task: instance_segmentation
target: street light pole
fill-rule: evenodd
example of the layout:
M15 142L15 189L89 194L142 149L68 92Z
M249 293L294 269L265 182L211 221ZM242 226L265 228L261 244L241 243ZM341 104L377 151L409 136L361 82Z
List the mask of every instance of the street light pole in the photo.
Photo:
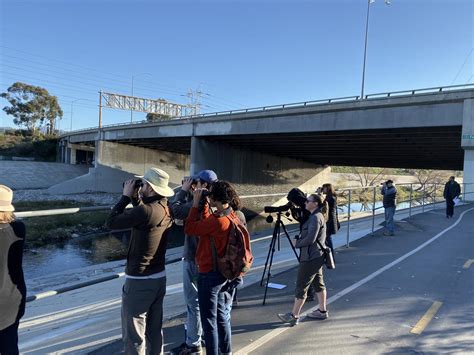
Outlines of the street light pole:
M364 57L363 64L362 77L361 94L360 99L364 99L364 90L365 80L366 60L367 56L368 36L369 23L370 11L370 5L376 1L374 0L367 0L367 6L366 25L365 36ZM384 0L384 1L386 5L390 5L391 4L390 0Z
M363 64L362 79L361 94L360 99L364 99L364 92L365 76L366 60L367 54L368 34L369 21L370 9L371 0L368 0L367 3L366 27L365 34L365 38L364 57Z

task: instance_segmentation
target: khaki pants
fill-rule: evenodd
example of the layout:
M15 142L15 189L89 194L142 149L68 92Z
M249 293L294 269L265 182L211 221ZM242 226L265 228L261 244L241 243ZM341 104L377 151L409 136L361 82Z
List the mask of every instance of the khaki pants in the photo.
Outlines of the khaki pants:
M126 279L123 287L122 300L122 336L124 343L125 354L147 355L163 354L163 337L162 330L163 308L163 301L166 291L166 277L156 279Z
M298 270L295 293L295 298L300 299L306 299L308 289L312 284L316 293L324 290L325 286L323 276L323 272L324 256L321 256L314 259L307 261L300 262Z

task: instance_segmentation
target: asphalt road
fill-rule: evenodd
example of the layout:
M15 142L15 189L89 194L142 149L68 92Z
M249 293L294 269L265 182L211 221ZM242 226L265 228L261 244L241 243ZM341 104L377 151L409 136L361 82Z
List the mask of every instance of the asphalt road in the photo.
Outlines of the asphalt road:
M395 237L384 237L379 234L354 242L351 248L340 252L337 257L338 265L336 270L326 272L328 289L330 318L324 321L306 319L293 328L279 325L276 312L287 312L291 310L295 268L278 276L277 282L289 285L284 291L273 291L267 306L261 307L249 289L244 291L247 301L241 303L242 311L234 312L234 348L237 353L268 354L340 354L463 353L474 353L474 300L474 208L468 206L458 210L454 219L445 219L443 211L439 210L415 216L400 225ZM410 255L413 250L431 240L431 242ZM317 306L313 303L308 303L306 309ZM416 324L419 335L413 333ZM466 212L459 221L461 211ZM426 313L425 319L420 321Z
M305 320L297 327L289 328L279 323L276 313L290 311L293 299L296 260L286 242L282 240L282 250L275 253L274 276L271 281L287 285L283 290L269 289L266 306L262 306L263 288L254 282L260 279L270 240L266 238L253 244L256 260L254 270L247 276L247 287L239 291L239 306L232 311L232 319L234 352L263 354L276 353L348 353L352 354L363 353L451 352L465 353L474 348L473 336L469 332L474 320L474 312L472 304L474 263L468 267L468 260L474 259L474 209L467 212L455 227L439 234L457 223L460 213L474 208L470 205L457 208L455 218L447 221L442 210L431 211L397 222L398 231L395 237L383 237L380 230L373 235L352 242L350 248L341 247L336 255L337 269L324 273L330 301L330 319L323 322ZM29 354L66 353L120 354L122 349L120 338L120 291L123 280L118 279L27 304L27 313L20 326L20 352ZM181 263L168 266L168 284L165 302L165 332L166 351L183 341L183 305L181 278ZM441 302L440 307L421 334L416 335L409 332L435 302ZM368 220L351 224L351 235L367 234L372 222ZM437 239L412 255L406 255L437 235ZM345 232L339 232L337 245L343 245L345 238ZM405 256L404 260L389 268L386 266ZM317 306L313 302L307 304L305 310Z

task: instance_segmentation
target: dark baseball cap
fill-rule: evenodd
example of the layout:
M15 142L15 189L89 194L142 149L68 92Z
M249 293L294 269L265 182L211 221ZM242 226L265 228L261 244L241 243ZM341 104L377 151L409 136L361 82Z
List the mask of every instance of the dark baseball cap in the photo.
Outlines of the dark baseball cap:
M204 182L211 183L218 180L216 173L212 170L203 170L193 177L196 180L200 180Z

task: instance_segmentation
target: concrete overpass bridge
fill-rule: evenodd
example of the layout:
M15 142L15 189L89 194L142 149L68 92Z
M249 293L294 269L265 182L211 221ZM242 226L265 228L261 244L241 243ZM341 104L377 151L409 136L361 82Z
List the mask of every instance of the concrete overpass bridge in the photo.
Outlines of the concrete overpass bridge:
M324 166L333 165L393 167L464 170L464 182L474 182L474 85L467 85L368 95L361 101L358 96L215 113L156 122L115 125L72 132L60 138L61 162L73 162L75 154L83 150L94 151L95 165L88 175L70 185L77 189L94 189L110 191L110 179L124 179L123 173L141 173L150 166L160 166L169 171L173 182L179 184L182 176L206 168L213 168L222 178L253 187L246 193L257 192L279 184L277 190L306 183L314 186L326 179ZM312 178L319 173L319 179Z

